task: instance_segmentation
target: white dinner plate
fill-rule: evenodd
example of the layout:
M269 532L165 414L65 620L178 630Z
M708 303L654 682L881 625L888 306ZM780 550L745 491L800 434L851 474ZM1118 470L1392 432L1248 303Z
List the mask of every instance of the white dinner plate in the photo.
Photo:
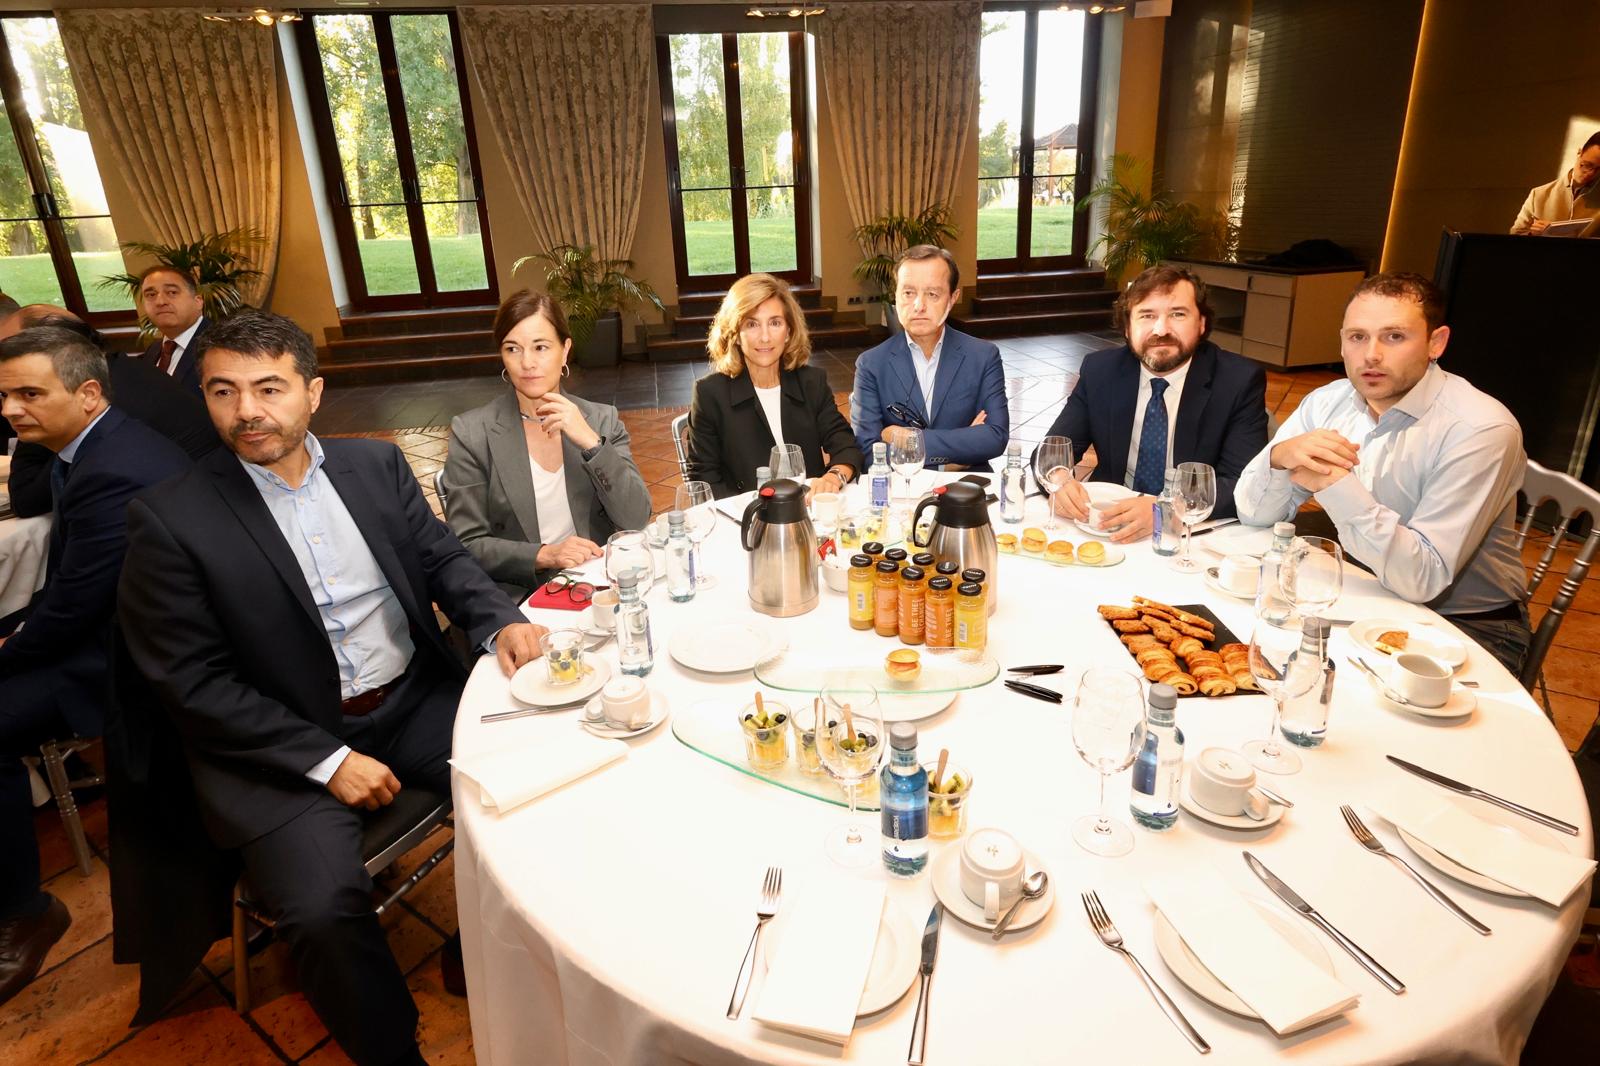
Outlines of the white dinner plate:
M598 695L590 699L584 710L584 716L580 723L585 730L597 736L608 738L625 739L642 735L654 729L667 719L670 711L666 699L662 692L651 690L651 714L646 723L634 729L618 729L604 722L601 699Z
M953 703L962 690L898 695L886 690L880 690L879 709L883 720L888 723L917 721L938 714Z
M1452 670L1458 670L1466 663L1467 651L1465 643L1453 635L1426 622L1388 618L1357 620L1349 629L1351 640L1387 659L1387 654L1377 648L1377 637L1388 631L1404 631L1409 635L1405 652L1420 653L1436 659Z
M1465 884L1488 892L1515 898L1533 898L1529 894L1488 877L1456 862L1410 834L1402 827L1394 826L1399 835L1408 848L1425 862L1437 870ZM1506 835L1507 839L1526 838L1509 826L1495 825L1495 830Z
M1190 990L1219 1008L1246 1018L1259 1019L1259 1015L1212 974L1191 950L1165 916L1157 909L1154 927L1157 952L1170 971ZM1304 922L1286 915L1264 901L1247 896L1246 900L1277 933L1308 960L1331 976L1336 976L1334 965L1328 953Z
M1222 595L1247 602L1253 602L1255 598L1255 590L1247 594L1232 591L1223 585L1219 578L1218 567L1208 567L1203 570L1204 582L1208 588Z
M585 674L577 682L567 685L551 685L546 660L541 656L520 667L511 679L510 687L513 697L525 704L538 707L547 707L579 702L597 693L611 676L612 670L609 661L598 656L585 656L584 661Z
M676 631L669 641L669 652L673 659L686 668L707 673L736 673L752 670L757 662L786 646L786 641L776 629L762 622L752 619L689 625Z
M1272 527L1261 527L1233 524L1213 530L1194 540L1196 545L1219 556L1246 555L1259 558L1269 549L1272 541Z
M983 906L968 899L961 887L960 878L961 841L955 841L948 845L931 863L931 881L936 896L950 914L966 923L991 932L997 923L986 918ZM1007 933L1028 928L1042 921L1052 908L1055 898L1055 878L1049 878L1042 897L1032 900L1025 900L1007 928ZM1024 849L1025 863L1027 871L1048 870L1036 854Z
M1220 827L1246 831L1262 830L1277 824L1284 816L1286 808L1269 800L1267 816L1259 821L1245 815L1223 815L1205 808L1195 800L1190 790L1188 776L1185 775L1180 791L1179 805L1184 812L1201 820Z
M884 909L872 960L857 1011L858 1016L873 1014L891 1007L900 1001L917 977L920 965L922 920L889 901Z

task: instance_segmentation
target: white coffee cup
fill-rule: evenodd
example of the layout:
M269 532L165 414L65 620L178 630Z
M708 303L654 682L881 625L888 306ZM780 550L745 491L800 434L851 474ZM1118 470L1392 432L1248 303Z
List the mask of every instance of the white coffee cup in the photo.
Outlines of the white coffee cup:
M651 700L650 693L641 679L631 675L620 675L607 682L600 692L601 708L605 724L615 729L635 729L649 722L651 713Z
M1409 702L1422 707L1440 707L1448 701L1452 688L1451 671L1443 664L1429 656L1413 652L1406 652L1395 656L1390 672L1390 686Z
M604 589L595 592L592 598L590 614L593 627L608 632L614 631L616 623L616 608L619 602L618 593L613 589Z
M1020 898L1025 870L1025 861L1023 847L1012 835L998 828L985 828L972 831L963 842L960 865L960 881L963 894L972 902L983 906L986 920L996 921L1007 907Z
M1259 559L1248 555L1228 555L1221 560L1217 569L1217 579L1219 584L1230 593L1241 596L1252 596L1257 592L1261 564Z
M1245 756L1237 751L1220 747L1203 749L1190 768L1188 786L1195 803L1221 816L1246 816L1256 820L1262 820L1268 812L1267 800L1254 790L1256 773Z

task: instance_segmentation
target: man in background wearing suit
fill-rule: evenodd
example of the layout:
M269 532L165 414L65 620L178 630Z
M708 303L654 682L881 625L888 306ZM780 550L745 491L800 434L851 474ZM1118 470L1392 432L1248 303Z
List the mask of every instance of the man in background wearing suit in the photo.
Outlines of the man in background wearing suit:
M542 628L529 624L426 503L402 453L391 444L362 439L320 441L307 430L323 390L311 339L292 320L247 309L214 327L199 365L211 416L227 446L200 461L188 475L140 497L129 506L129 551L118 599L123 636L133 663L155 691L183 742L202 818L215 845L238 851L253 890L287 941L306 997L343 1050L359 1064L417 1063L416 1008L375 913L361 854L362 817L413 785L448 795L452 726L466 673L442 639L434 604L465 632L472 647L492 647L505 673L538 656Z
M1160 266L1149 268L1133 280L1115 303L1115 320L1128 344L1092 353L1085 358L1078 381L1047 434L1069 438L1078 457L1092 444L1098 461L1090 480L1123 484L1140 495L1115 503L1107 512L1106 525L1120 528L1111 539L1124 544L1150 535L1153 497L1162 491L1166 469L1189 461L1213 466L1218 490L1212 517L1234 517L1233 492L1242 470L1266 443L1265 372L1259 363L1222 349L1208 340L1213 319L1204 283L1182 267ZM1071 478L1052 497L1057 513L1080 521L1088 517L1089 493Z
M105 356L97 346L73 331L44 327L26 330L0 344L0 408L22 439L53 452L54 516L45 584L29 606L24 625L0 644L0 905L0 1003L29 983L50 947L70 925L70 914L57 898L41 891L29 782L20 760L46 740L101 736L108 693L107 668L117 582L124 556L126 508L132 494L182 472L190 463L178 447L111 404Z
M173 267L159 264L145 269L140 276L138 303L144 315L161 333L161 340L151 345L144 354L156 367L197 394L202 391L197 370L199 353L203 350L202 336L212 324L203 316L204 304L194 277Z
M862 353L857 361L852 402L852 427L867 463L871 461L873 444L882 441L891 445L910 427L923 429L927 468L984 467L1005 450L1010 427L1003 366L997 346L946 327L946 318L960 299L959 270L950 252L930 245L919 245L904 251L896 265L896 313L905 331Z

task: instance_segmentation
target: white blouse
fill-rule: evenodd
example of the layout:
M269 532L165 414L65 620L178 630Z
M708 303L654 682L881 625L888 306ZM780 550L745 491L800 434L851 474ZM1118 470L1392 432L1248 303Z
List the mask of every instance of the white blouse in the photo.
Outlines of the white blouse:
M554 471L546 471L535 458L529 455L539 528L539 539L541 544L553 544L576 534L575 526L567 494L564 462Z
M780 446L785 445L781 419L781 385L768 388L755 387L755 391L771 430L775 445Z

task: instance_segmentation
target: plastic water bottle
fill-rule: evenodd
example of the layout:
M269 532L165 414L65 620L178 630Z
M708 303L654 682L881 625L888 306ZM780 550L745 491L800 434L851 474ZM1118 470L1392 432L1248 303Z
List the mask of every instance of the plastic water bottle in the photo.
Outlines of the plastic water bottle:
M1175 555L1181 544L1182 526L1174 505L1174 500L1177 470L1169 467L1165 472L1164 486L1160 495L1153 505L1153 517L1151 534L1152 548L1157 555L1169 557Z
M1327 646L1331 625L1326 619L1311 617L1303 620L1301 646L1289 663L1286 685L1291 692L1301 692L1286 699L1280 727L1283 736L1298 747L1319 747L1325 740L1333 692L1335 665L1327 654ZM1308 689L1302 689L1304 682L1302 672L1314 673Z
M653 668L653 648L648 607L642 600L637 585L637 570L627 570L617 577L618 602L616 624L619 659L623 673L642 677L649 674Z
M1001 476L1000 493L1000 515L1003 521L1009 524L1017 524L1023 522L1026 489L1020 442L1012 441L1007 445L1006 462Z
M668 592L671 599L676 602L685 602L693 599L695 592L695 580L693 560L693 546L687 537L684 511L674 510L668 513L669 532L665 546Z
M755 482L755 488L758 490L772 480L772 471L770 466L760 466L756 469Z
M889 872L897 876L909 877L920 873L926 866L928 854L928 776L917 758L918 729L910 722L896 722L890 728L891 759L880 774L880 810L883 861Z
M874 511L887 511L890 506L890 486L891 470L887 460L887 443L877 441L873 446L872 462L869 468L870 506Z
M1274 525L1272 544L1262 557L1255 606L1258 617L1273 623L1285 623L1293 614L1293 604L1282 589L1280 577L1281 567L1295 534L1295 528L1292 522L1279 522Z
M1153 684L1149 692L1145 743L1134 765L1130 808L1133 819L1142 827L1158 832L1172 828L1178 819L1178 801L1184 757L1184 737L1175 720L1176 691L1169 685Z

